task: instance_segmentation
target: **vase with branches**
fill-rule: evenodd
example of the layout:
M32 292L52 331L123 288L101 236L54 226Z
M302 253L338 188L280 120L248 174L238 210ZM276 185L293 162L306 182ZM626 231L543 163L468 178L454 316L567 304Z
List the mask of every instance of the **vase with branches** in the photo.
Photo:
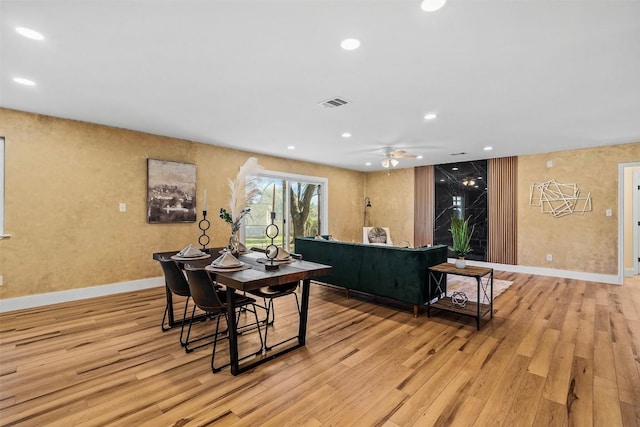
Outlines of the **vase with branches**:
M465 258L468 253L472 251L470 243L475 227L475 225L469 226L470 217L465 219L455 217L451 217L451 225L449 231L451 232L453 244L448 248L453 251L458 258L456 261L456 267L461 268L466 268Z
M246 206L250 203L261 193L256 184L256 175L262 168L255 157L250 157L240 168L234 181L229 179L230 196L229 209L224 208L220 208L220 218L231 226L231 234L227 248L234 256L238 255L240 251L239 231L244 217L250 213L250 208Z

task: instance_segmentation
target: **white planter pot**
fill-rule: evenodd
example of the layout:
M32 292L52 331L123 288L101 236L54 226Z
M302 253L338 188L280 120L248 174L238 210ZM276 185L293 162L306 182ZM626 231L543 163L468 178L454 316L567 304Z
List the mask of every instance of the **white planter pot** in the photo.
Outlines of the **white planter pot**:
M466 268L466 263L464 258L459 258L455 260L455 264L456 268L462 269Z

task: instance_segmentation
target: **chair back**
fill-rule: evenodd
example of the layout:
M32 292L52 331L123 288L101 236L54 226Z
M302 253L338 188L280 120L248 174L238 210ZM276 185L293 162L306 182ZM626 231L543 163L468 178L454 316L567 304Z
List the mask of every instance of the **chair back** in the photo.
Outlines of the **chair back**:
M165 281L170 290L174 293L181 296L190 296L190 290L186 279L178 264L173 260L169 258L159 258L158 260L163 270Z
M202 268L198 268L186 265L185 270L187 277L187 281L194 303L202 310L212 313L217 313L226 310L226 306L222 301L208 272Z

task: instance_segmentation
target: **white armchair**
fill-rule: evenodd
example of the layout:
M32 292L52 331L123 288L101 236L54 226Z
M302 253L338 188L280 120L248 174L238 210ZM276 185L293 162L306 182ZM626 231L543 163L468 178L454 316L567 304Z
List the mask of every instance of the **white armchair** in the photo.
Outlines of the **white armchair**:
M388 227L363 227L363 244L370 244L387 245L391 246L393 245L392 241L390 237L390 232Z

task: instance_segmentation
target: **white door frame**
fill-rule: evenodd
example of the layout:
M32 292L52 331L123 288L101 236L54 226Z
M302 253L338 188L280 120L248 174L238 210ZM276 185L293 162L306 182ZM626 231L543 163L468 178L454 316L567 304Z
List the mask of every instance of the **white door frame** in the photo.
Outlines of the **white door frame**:
M625 207L624 198L625 177L624 170L628 167L640 167L640 162L632 162L628 163L619 163L618 186L618 284L623 284L624 280L624 211ZM634 249L634 260L637 260L637 254L635 253L637 249ZM634 230L638 228L635 226Z
M633 240L633 266L634 264L633 272L634 276L640 274L640 200L640 172L634 170L632 180L632 202L633 206L632 208L633 216L632 220Z

